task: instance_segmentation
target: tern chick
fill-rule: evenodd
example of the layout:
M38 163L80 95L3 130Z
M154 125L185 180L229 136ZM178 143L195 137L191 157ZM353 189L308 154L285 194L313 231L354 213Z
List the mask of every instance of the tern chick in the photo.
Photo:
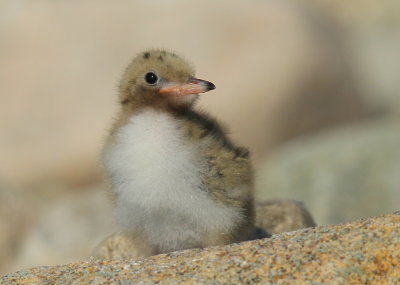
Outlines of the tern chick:
M111 182L111 189L115 199L117 219L124 232L130 235L139 248L140 256L146 256L191 248L200 248L216 245L222 245L252 239L256 231L254 225L253 194L253 173L248 151L235 145L228 137L217 121L204 113L193 109L193 105L199 94L215 89L215 85L210 82L195 78L193 69L185 60L173 53L162 50L148 50L135 57L123 74L119 89L119 100L121 107L118 117L112 128L103 152L103 161Z

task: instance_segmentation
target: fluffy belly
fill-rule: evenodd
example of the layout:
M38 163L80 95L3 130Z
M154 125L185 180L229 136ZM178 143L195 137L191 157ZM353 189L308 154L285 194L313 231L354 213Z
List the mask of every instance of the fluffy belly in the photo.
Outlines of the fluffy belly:
M189 141L184 135L181 127L182 123L165 113L149 110L132 117L129 122L117 132L115 142L106 147L104 154L104 164L112 180L112 189L115 193L117 198L117 206L116 211L117 219L123 230L142 234L148 241L158 247L163 252L199 246L204 235L211 232L229 233L240 217L240 212L236 209L224 205L211 200L207 190L203 185L202 180L207 171L207 166L199 151L201 145Z

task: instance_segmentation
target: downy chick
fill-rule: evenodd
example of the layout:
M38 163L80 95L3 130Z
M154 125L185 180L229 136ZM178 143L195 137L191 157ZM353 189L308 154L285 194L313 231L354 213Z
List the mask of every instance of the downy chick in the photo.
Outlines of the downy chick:
M227 244L252 239L255 232L253 206L253 173L247 150L234 145L217 122L204 113L192 109L193 104L201 93L215 89L214 83L194 78L194 70L187 62L173 53L162 50L148 50L138 55L127 68L120 83L119 98L121 109L104 148L103 161L111 181L111 188L115 198L117 219L124 232L131 236L139 248L140 256L145 256L185 249Z

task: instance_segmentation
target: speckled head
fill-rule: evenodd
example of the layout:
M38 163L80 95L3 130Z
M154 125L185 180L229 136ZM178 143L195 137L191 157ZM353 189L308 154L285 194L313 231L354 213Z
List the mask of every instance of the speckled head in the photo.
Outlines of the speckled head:
M136 56L126 70L120 83L120 102L124 105L137 107L141 105L156 106L163 108L181 108L190 107L196 99L200 93L215 89L215 85L207 81L198 79L194 77L194 69L185 60L173 53L162 50L147 50Z

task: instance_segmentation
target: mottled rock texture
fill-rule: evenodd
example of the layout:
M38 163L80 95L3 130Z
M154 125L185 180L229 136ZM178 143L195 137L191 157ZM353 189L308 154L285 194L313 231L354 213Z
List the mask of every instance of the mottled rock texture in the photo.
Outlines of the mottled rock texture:
M310 214L301 202L288 199L277 199L273 200L268 200L256 204L256 226L267 231L268 234L277 234L315 226L315 222ZM110 236L97 246L93 253L95 257L103 259L120 259L139 258L140 256L137 250L137 241L132 239L128 234L118 233Z
M124 261L119 260L111 261L94 260L52 267L40 267L5 275L0 280L4 284L72 284L145 284L152 284L160 282L167 284L222 284L267 283L281 284L285 283L308 284L398 284L400 280L400 215L394 214L346 224L313 228L275 235L272 238L219 247L183 251L136 260Z

